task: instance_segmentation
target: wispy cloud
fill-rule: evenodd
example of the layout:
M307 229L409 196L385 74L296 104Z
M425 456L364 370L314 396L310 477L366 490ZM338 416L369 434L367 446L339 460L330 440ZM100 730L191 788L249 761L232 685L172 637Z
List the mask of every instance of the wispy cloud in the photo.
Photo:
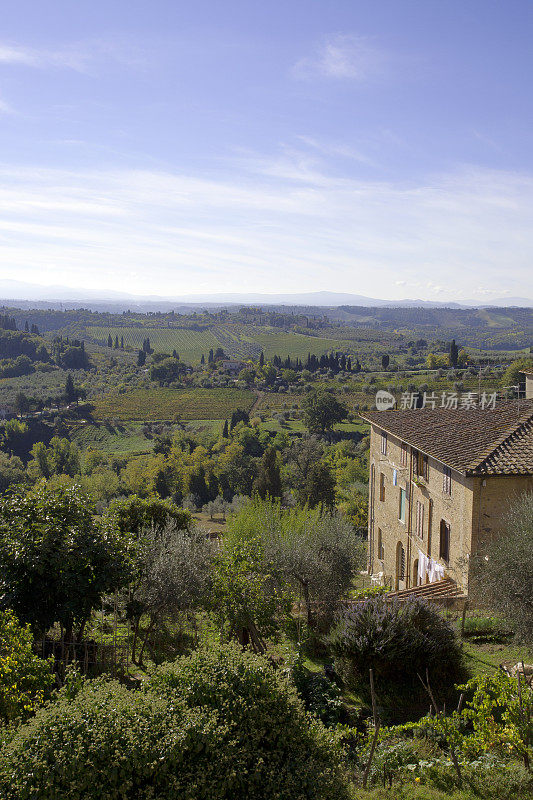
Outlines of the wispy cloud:
M12 43L0 43L0 64L16 66L22 66L43 69L49 68L68 69L83 73L92 73L103 61L113 61L126 66L137 66L144 63L144 57L138 48L129 43L118 40L109 40L101 38L74 43L51 49L31 47Z
M14 111L12 107L4 100L0 97L0 114L10 114L14 113Z
M294 77L305 80L320 77L364 82L382 70L386 62L387 58L384 52L370 43L368 39L351 34L339 34L329 37L319 46L316 53L311 56L300 59L294 66L292 70Z
M89 288L96 282L114 289L153 294L179 294L206 291L294 291L330 288L389 298L412 296L455 300L509 293L528 296L533 290L530 266L533 246L530 222L533 212L533 175L467 168L408 184L337 177L299 163L260 158L242 162L239 176L198 176L154 170L72 171L0 168L0 277L43 282L73 284Z

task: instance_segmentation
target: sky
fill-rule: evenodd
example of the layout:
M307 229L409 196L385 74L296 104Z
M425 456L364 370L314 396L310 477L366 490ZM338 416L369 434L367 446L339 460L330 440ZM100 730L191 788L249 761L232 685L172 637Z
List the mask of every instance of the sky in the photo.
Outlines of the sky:
M390 299L415 298L462 302L533 296L533 47L533 1L527 0L231 0L2 0L0 31L0 279L163 296L243 292L283 293L330 290Z

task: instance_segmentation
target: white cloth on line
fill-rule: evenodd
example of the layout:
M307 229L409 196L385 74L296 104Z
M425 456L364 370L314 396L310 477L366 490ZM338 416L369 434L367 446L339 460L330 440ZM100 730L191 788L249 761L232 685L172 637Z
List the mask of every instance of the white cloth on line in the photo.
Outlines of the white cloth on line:
M425 554L419 549L418 552L418 569L417 573L418 585L423 584L425 581L427 569L427 562L428 560Z

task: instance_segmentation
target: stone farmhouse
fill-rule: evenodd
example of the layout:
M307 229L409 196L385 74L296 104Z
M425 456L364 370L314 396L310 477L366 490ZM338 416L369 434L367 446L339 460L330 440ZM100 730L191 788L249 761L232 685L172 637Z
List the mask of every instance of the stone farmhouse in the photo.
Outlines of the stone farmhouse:
M374 580L388 583L395 590L403 590L445 578L451 579L462 593L469 594L469 560L472 554L482 552L484 544L494 537L504 534L504 518L511 501L523 492L533 490L533 399L497 401L494 407L461 409L431 408L366 412L361 415L371 425L369 499L368 568Z

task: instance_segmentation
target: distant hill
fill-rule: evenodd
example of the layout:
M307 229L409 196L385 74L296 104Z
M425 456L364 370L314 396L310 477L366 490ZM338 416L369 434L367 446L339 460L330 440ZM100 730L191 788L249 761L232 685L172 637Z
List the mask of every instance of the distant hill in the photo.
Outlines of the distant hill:
M174 296L141 296L111 291L77 289L60 285L48 286L4 279L0 281L0 301L11 306L15 300L18 307L32 307L75 308L83 307L99 310L121 311L126 309L163 311L174 309L215 308L238 305L289 306L331 308L343 306L374 307L454 308L483 307L533 307L533 301L526 298L505 298L486 303L461 304L453 302L442 302L419 299L388 300L347 293L324 291L315 292L270 294L264 293L222 293Z

